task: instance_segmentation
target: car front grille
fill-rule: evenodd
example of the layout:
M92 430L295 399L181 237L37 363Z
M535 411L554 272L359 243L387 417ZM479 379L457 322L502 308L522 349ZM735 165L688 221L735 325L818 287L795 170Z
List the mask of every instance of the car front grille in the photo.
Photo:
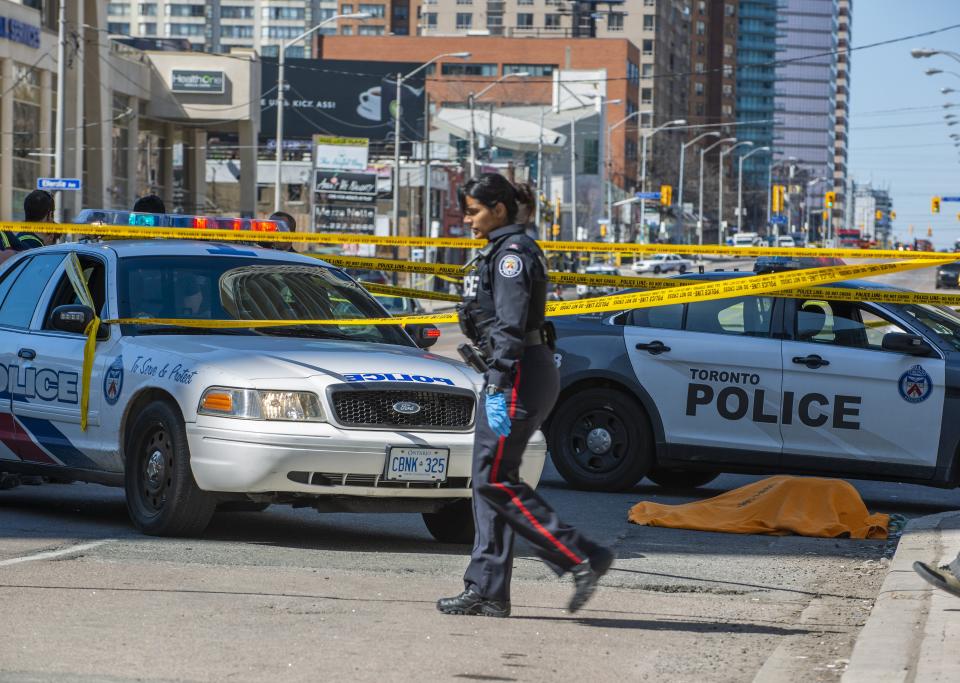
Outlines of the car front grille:
M362 474L307 472L292 471L287 474L288 479L294 482L316 486L370 487L379 488L420 489L465 489L470 487L470 477L450 477L446 480L441 482L413 481L395 481L383 479L382 475Z
M331 388L330 397L337 423L345 427L374 428L386 429L395 428L462 431L468 429L473 423L475 400L473 392L466 390L400 389L367 388L355 386ZM420 410L411 414L398 411L395 407L400 404L415 404Z

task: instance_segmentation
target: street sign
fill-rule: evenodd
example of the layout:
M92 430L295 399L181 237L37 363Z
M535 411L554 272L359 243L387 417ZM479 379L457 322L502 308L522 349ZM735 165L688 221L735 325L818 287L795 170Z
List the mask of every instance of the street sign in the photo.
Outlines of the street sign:
M635 195L637 199L646 199L659 200L661 195L660 192L639 192Z
M941 197L941 202L960 202L960 196L945 196Z
M67 190L76 191L81 189L82 185L81 179L75 178L37 178L37 189L42 190L54 191Z
M784 225L788 222L786 216L775 216L777 215L771 217L771 223L780 225Z

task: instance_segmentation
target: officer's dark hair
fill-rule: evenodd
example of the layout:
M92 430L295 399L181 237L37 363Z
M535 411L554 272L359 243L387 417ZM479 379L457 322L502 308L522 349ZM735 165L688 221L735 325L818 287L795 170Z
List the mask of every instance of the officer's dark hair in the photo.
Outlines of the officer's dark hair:
M471 197L489 209L494 209L497 204L503 204L506 210L507 223L514 222L518 209L516 188L502 175L494 173L485 173L469 181L458 190L460 209L466 211L466 197Z
M23 203L23 207L26 221L33 222L39 222L47 220L50 214L54 209L54 200L52 195L48 192L44 190L34 190L25 197Z
M290 232L296 232L296 221L292 215L284 211L276 211L270 215L269 220L280 222L286 225L286 226Z
M137 199L133 207L133 212L162 214L166 213L165 209L165 205L162 199L158 196L154 194L149 194Z
M517 198L518 205L523 205L527 207L532 211L536 205L536 194L534 189L530 183L525 182L515 184L516 200Z

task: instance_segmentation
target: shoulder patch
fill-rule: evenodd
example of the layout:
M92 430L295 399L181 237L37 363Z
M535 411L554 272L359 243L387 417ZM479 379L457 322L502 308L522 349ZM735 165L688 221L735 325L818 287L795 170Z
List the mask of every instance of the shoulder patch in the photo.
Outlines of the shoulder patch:
M513 250L516 251L520 251L522 246L518 243L516 242L512 242L506 246L505 249Z
M518 276L523 271L523 261L517 256L513 254L507 254L500 259L498 267L499 272L503 277L510 278Z

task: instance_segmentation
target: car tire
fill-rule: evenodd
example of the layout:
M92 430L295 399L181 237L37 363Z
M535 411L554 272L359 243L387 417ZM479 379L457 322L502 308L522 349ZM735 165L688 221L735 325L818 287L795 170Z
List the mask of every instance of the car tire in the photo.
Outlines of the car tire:
M445 506L437 512L422 513L422 517L427 528L436 541L443 543L458 544L470 544L474 542L475 531L472 502L469 498L456 501Z
M166 401L158 400L147 405L135 418L129 429L124 449L126 505L132 522L144 534L160 536L198 536L207 526L216 508L216 499L213 494L200 490L194 479L190 464L190 454L183 420L178 410Z
M646 476L657 485L669 489L691 489L703 486L713 481L719 476L719 472L705 471L699 471L668 468L653 467Z
M685 274L688 268L684 265L680 265L678 269L679 274Z
M660 274L661 272L661 267L658 265L657 265L653 267L653 273L656 274Z
M263 512L272 504L267 502L245 501L223 501L216 506L216 513L225 512L229 513L234 512Z
M548 429L548 445L553 463L563 478L575 488L594 491L617 491L631 488L646 475L655 461L654 444L648 418L642 406L632 398L619 390L594 388L575 392L554 410Z

